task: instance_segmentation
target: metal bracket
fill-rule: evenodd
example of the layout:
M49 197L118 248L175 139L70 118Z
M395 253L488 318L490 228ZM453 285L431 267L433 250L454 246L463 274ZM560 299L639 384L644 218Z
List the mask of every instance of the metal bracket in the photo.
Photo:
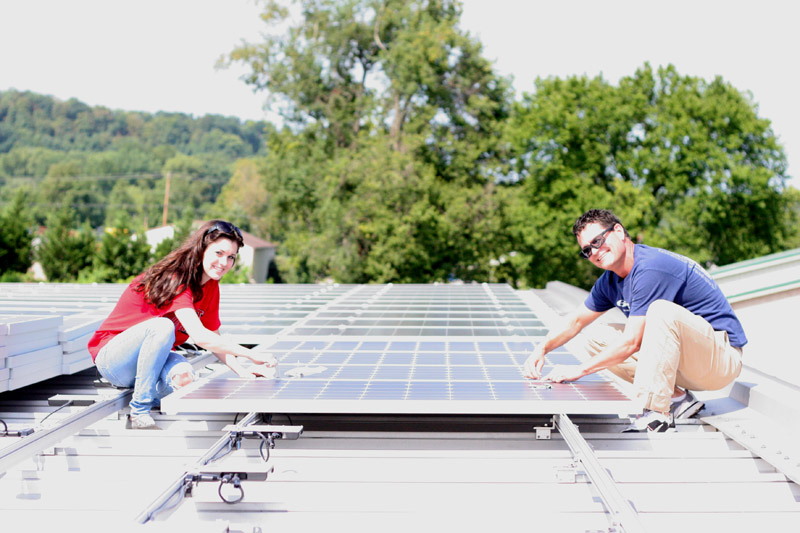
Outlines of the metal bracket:
M556 478L558 483L565 483L572 484L576 483L576 480L578 472L577 466L573 463L568 466L558 467L554 467Z
M253 439L257 438L266 439L270 442L271 447L274 447L274 440L278 439L293 440L297 440L303 431L303 426L288 426L266 425L251 425L245 427L234 425L223 426L223 431L229 432L232 439L236 439L237 442L244 438L248 438Z
M536 440L550 440L551 436L552 426L534 426Z
M24 428L17 430L10 430L6 429L0 433L0 437L25 437L34 433L35 430L32 428Z
M205 467L202 472L186 474L183 481L184 487L184 496L191 496L192 488L195 485L202 482L219 482L218 494L223 502L230 504L238 503L244 499L244 492L241 482L246 480L251 481L265 481L270 474L274 472L274 468L272 466L265 470L255 470L251 469L236 471L229 469ZM238 493L234 498L223 495L223 487L230 484Z

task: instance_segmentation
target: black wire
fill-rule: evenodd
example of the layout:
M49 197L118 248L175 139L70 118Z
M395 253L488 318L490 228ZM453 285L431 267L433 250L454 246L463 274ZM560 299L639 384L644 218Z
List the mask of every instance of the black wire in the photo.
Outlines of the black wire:
M218 490L218 494L222 501L228 504L234 504L238 503L243 500L244 496L244 492L239 479L237 475L234 474L232 478L226 476L222 476ZM240 493L238 499L234 500L229 500L224 497L222 493L222 488L225 483L230 483L234 485L234 487L238 489Z
M72 400L68 400L62 405L58 407L52 411L42 419L39 423L40 427L44 422L47 418L48 418L53 414L64 408L64 407L71 406L73 401Z
M0 418L0 423L2 423L4 427L3 436L7 436L8 434L8 427L5 421L1 419Z
M225 456L232 452L233 447L234 439L229 439L227 450L223 449L217 451L215 455L210 458L206 463L210 463L215 461ZM226 452L221 455L219 455L221 451Z
M262 459L265 463L269 461L270 455L270 450L271 446L266 438L262 433L258 433L258 434L262 441L259 447L259 452ZM266 458L264 452L265 446L266 444Z
M165 501L157 508L150 513L147 517L147 521L151 520L158 514L162 512L167 511L175 507L184 499L185 495L188 490L190 483L184 483L184 485L174 494L178 494L180 497L173 503L167 507L164 506L175 496L173 495L169 499Z

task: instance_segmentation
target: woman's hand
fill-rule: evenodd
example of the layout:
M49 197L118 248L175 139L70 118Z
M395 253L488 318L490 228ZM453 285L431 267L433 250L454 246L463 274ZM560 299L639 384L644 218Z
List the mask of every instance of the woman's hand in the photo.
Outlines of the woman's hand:
M249 359L254 363L258 365L263 365L267 367L275 367L278 365L278 361L272 353L264 351L264 350L257 347L250 350L250 355Z

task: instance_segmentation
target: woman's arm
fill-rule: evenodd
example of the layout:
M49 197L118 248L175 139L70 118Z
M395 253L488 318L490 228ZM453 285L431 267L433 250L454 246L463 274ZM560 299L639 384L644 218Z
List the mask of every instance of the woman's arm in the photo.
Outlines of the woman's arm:
M187 333L197 345L213 353L224 363L240 375L241 365L236 362L234 356L247 358L257 364L262 364L268 367L274 367L279 363L272 354L249 349L236 343L230 341L219 335L219 333L208 329L204 326L194 309L188 308L175 310L175 314Z

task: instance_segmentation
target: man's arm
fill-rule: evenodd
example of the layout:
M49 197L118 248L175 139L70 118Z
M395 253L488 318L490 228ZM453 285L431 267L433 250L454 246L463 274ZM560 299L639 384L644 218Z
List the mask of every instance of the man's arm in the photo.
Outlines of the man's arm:
M587 308L584 303L565 317L559 328L549 331L544 340L535 347L533 352L526 361L523 368L523 376L533 379L538 379L541 375L541 371L545 361L545 354L561 346L573 338L584 328L604 313L593 311Z
M645 316L633 316L628 319L625 329L617 342L609 346L599 354L580 365L560 365L554 368L544 379L557 382L573 381L585 376L621 363L631 355L639 351L641 344L645 326Z

